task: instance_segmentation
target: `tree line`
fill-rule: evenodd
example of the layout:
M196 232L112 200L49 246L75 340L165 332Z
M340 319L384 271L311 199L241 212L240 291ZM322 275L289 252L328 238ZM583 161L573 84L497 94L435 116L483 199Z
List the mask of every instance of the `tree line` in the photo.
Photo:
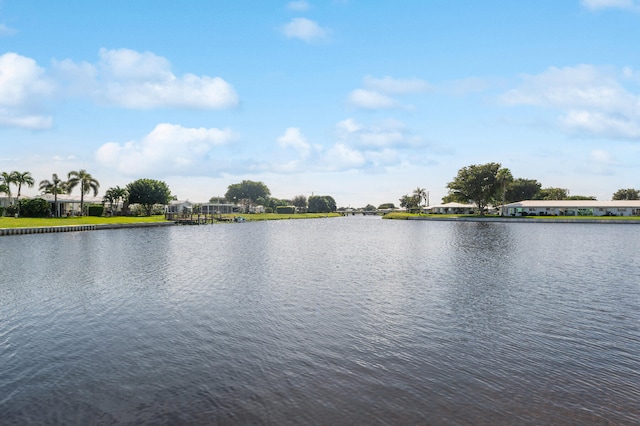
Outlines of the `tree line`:
M218 203L227 202L242 206L247 210L254 206L263 205L267 213L277 212L279 207L291 206L295 207L296 211L302 213L306 212L313 213L324 213L335 212L337 208L335 199L331 196L327 195L314 195L307 197L304 195L297 195L290 199L280 199L271 197L271 192L267 185L262 182L258 182L249 180L243 180L242 182L229 185L223 199L220 197L212 197L209 201L212 203Z
M475 204L481 214L485 213L489 205L501 205L524 200L596 200L596 196L570 195L568 189L552 187L542 188L542 184L534 179L514 178L510 170L502 167L500 163L491 163L467 166L460 169L454 178L447 186L449 193L442 199L442 203L455 202ZM632 188L618 190L612 195L612 200L635 200L640 199L640 191Z
M97 196L100 185L99 181L84 169L69 171L66 180L61 179L58 174L54 173L51 179L40 180L39 189L42 194L52 194L54 198L54 206L53 211L47 201L41 198L35 198L27 200L20 200L22 187L31 187L35 186L35 180L30 172L0 172L0 194L6 194L9 199L9 205L3 213L9 215L37 216L42 217L52 215L59 216L58 201L58 195L71 194L75 188L79 188L80 194L80 215L88 213L85 207L84 196L93 192L93 197ZM167 204L172 198L171 192L166 182L150 179L139 179L122 188L118 186L107 189L103 198L102 204L108 207L108 214L116 214L118 207L122 202L120 213L127 213L127 207L132 204L140 205L144 215L151 215L153 206L157 204ZM13 197L12 185L18 190L15 199Z

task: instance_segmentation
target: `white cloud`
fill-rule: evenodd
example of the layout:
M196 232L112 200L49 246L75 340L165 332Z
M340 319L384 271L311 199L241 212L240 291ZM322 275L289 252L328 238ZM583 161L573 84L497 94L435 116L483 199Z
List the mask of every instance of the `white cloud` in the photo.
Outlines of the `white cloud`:
M620 73L611 68L596 67L591 65L581 65L574 67L557 68L553 67L538 75L526 75L522 77L522 84L518 88L508 91L502 98L505 103L512 105L529 105L561 110L560 122L568 131L599 136L618 138L640 138L640 94L633 92L622 84L627 80L633 80L634 71L626 67Z
M327 37L328 31L315 22L306 18L295 18L282 27L282 33L288 38L297 38L309 43L317 40L321 40Z
M389 109L400 108L402 105L392 98L378 92L362 89L356 89L349 94L347 101L350 105L357 108L374 110L375 109Z
M59 75L69 81L69 92L76 94L83 93L99 102L134 109L146 109L167 107L172 108L203 109L220 109L238 106L238 97L232 86L221 78L188 74L178 77L171 72L171 64L167 59L149 52L142 53L127 49L101 49L99 53L100 61L95 65L84 62L78 63L68 60L54 62L54 67Z
M587 8L593 10L598 10L602 9L613 8L631 10L640 11L640 2L636 0L582 0L582 5Z
M301 133L299 128L290 127L286 129L285 133L277 139L278 142L281 147L291 147L297 151L303 159L308 158L311 148L310 144L307 142L305 137Z
M408 132L404 123L392 119L384 120L368 126L358 123L352 119L346 119L336 124L337 136L340 141L349 145L362 148L371 151L379 151L383 149L414 148L420 146L420 140L416 137Z
M287 4L287 8L291 10L298 11L304 11L308 10L310 6L309 6L308 2L307 2L303 0L299 0L297 1L292 1Z
M17 31L5 25L0 23L0 37L3 36L7 36L15 34Z
M215 162L216 148L234 141L239 136L234 132L228 129L204 128L186 128L176 124L162 123L156 126L153 131L139 141L132 141L124 143L110 142L103 145L96 151L96 160L103 165L130 176L138 176L151 173L166 175L206 175L211 172L211 164Z
M375 78L371 76L365 76L363 80L364 89L360 88L353 91L347 96L347 103L356 108L373 110L382 109L388 109L411 108L413 107L403 105L397 100L389 95L402 95L419 93L431 90L431 86L425 81L417 78L403 79L398 79L388 76L381 78Z
M7 53L0 56L0 125L4 126L34 129L44 129L52 126L52 117L40 114L41 104L51 96L55 88L54 84L46 77L45 72L34 60L14 53Z
M417 78L405 79L396 79L388 76L381 78L375 78L371 76L365 76L364 81L364 86L370 89L376 90L376 91L388 94L402 94L423 92L431 89L430 85L425 81Z

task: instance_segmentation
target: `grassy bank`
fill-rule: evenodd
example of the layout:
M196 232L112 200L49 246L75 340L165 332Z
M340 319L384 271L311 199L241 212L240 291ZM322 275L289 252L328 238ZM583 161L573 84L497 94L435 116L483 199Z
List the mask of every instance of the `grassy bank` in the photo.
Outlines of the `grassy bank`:
M117 224L147 223L150 222L165 222L164 216L158 215L159 216L141 217L129 217L125 216L107 217L95 217L91 216L62 218L22 218L0 217L0 228L24 228L47 227L63 226L84 225Z
M418 214L399 212L387 213L383 218L387 219L406 220L411 218L438 219L463 218L480 218L489 219L493 218L521 220L547 220L568 219L573 221L588 220L597 220L605 222L615 220L623 220L636 221L640 220L640 217L636 216L524 216L520 217L485 215L486 216L474 215L436 214Z
M30 228L81 225L124 224L146 223L153 222L164 222L166 221L163 215L146 217L130 217L126 216L106 217L95 217L91 216L62 218L22 218L0 217L0 228ZM233 217L241 216L247 221L279 220L290 219L304 219L334 217L340 217L339 213L307 213L305 214L239 214L221 215L230 221ZM195 219L197 215L192 216Z

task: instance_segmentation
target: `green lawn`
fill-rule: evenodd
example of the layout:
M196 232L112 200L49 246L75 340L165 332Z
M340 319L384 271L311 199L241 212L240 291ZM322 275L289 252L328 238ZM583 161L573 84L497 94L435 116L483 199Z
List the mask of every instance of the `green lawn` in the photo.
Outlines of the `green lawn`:
M90 216L62 218L22 218L0 217L0 228L20 228L43 227L61 226L82 225L105 224L124 224L135 223L158 222L166 222L162 214L157 216L143 217L130 217L126 216L106 217L96 217Z

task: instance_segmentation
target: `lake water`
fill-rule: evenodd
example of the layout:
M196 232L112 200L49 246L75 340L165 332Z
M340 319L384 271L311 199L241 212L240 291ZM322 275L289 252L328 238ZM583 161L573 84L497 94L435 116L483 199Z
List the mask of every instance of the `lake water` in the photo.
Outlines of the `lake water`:
M465 223L422 221L392 221L360 216L343 218L0 237L0 424L98 424L127 423L204 424L582 424L587 423L640 424L640 226L603 224Z

